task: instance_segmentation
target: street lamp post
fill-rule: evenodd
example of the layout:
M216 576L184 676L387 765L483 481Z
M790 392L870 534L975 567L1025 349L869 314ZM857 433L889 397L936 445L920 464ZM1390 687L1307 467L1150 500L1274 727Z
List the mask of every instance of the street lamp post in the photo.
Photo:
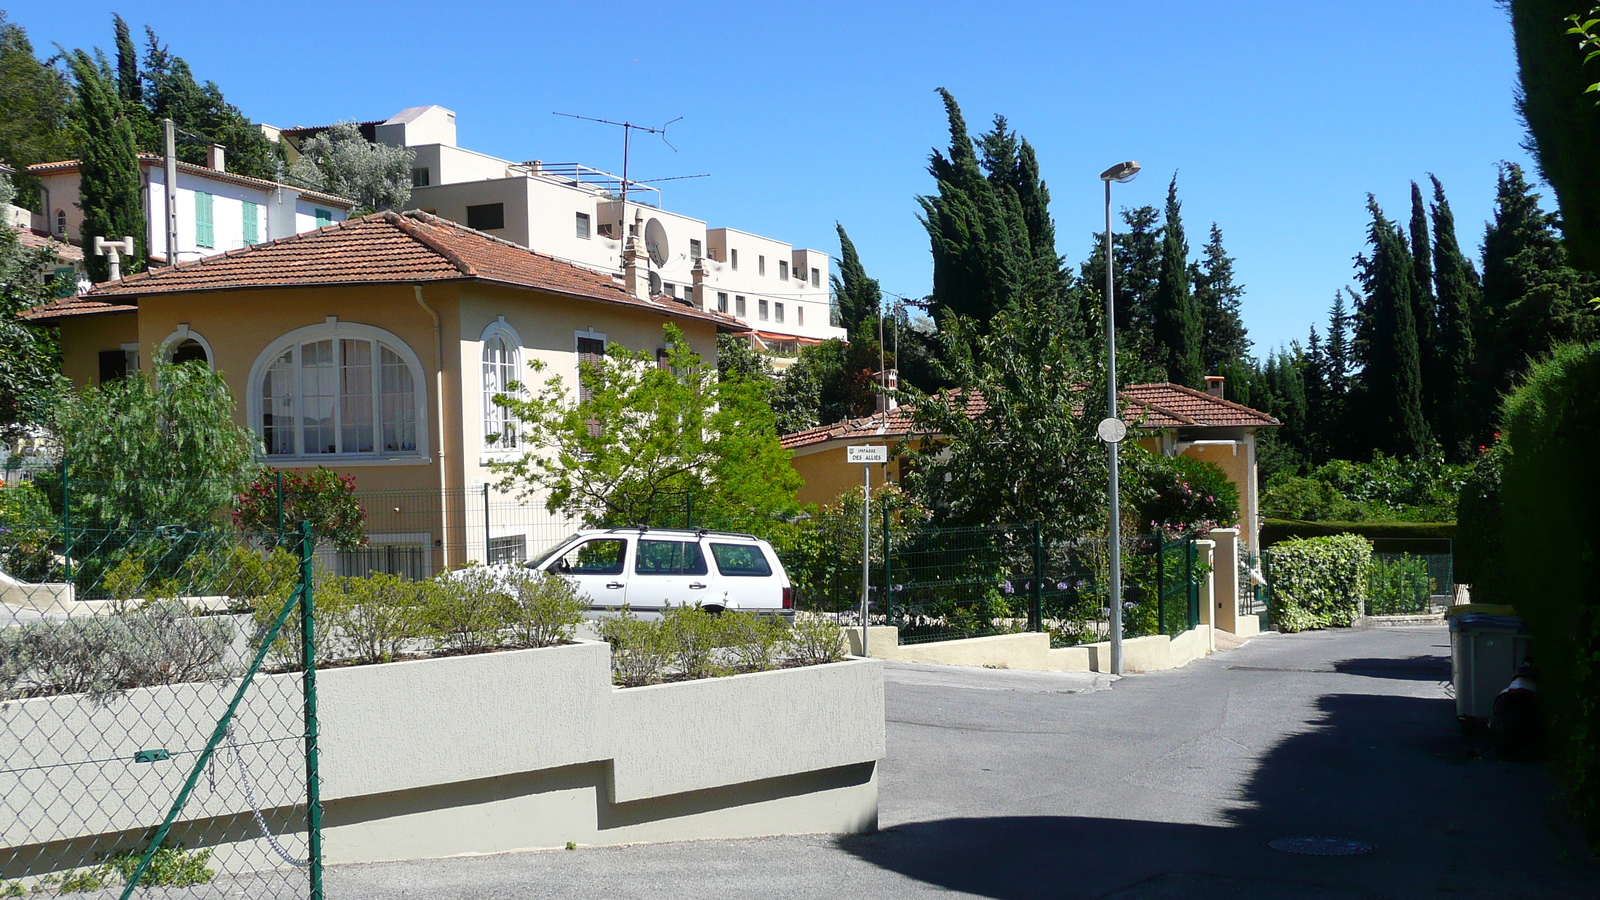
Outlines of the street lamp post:
M1109 548L1110 674L1119 675L1123 674L1122 597L1120 532L1119 446L1124 430L1113 426L1101 429L1101 434L1109 449ZM1100 176L1105 186L1105 231L1107 385L1108 407L1106 423L1120 424L1117 396L1115 348L1114 265L1112 227L1111 183L1128 183L1139 173L1140 166L1137 162L1127 161L1110 167Z

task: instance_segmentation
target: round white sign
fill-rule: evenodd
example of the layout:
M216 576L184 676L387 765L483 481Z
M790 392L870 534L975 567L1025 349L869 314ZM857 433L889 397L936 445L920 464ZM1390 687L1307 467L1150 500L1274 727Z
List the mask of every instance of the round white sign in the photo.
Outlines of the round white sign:
M1114 444L1119 443L1125 438L1127 431L1126 425L1120 418L1109 417L1100 421L1097 426L1097 434L1103 442Z

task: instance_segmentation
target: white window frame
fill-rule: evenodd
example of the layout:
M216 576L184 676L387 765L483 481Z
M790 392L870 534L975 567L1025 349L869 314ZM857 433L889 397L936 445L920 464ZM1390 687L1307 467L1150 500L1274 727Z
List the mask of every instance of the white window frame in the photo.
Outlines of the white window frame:
M161 341L159 345L159 358L164 362L171 362L174 351L186 341L193 340L200 345L205 354L207 363L211 367L215 368L215 355L213 349L208 340L199 333L194 331L186 324L180 324L177 329Z
M416 448L408 451L384 451L380 449L365 453L273 454L266 458L274 464L301 463L309 464L334 462L342 466L397 464L430 464L429 378L412 348L395 334L375 326L342 321L330 316L324 323L300 328L284 334L264 348L252 366L247 383L247 422L257 436L262 437L262 383L268 370L284 352L308 342L326 340L353 339L381 342L396 354L409 369L414 389L414 419L416 431ZM374 404L381 404L381 375L374 372ZM381 446L381 418L375 420L380 433L374 435L374 448ZM303 438L300 424L295 425L297 451ZM296 372L296 402L304 404L299 395L300 378Z
M512 380L520 382L523 367L522 340L514 328L507 323L504 316L499 316L496 321L489 324L480 335L480 371L482 412L480 433L483 442L482 450L485 455L501 456L514 454L521 451L521 438L512 427L512 440L509 444L501 441L489 442L488 437L492 424L503 430L507 426L515 426L507 411L492 404L492 395L508 392L503 389L490 391L488 368L493 365L499 368L504 363L491 363L484 357L492 341L504 341L510 352L510 369L513 374ZM496 412L506 416L501 422ZM491 416L498 421L491 423Z
M589 213L581 212L575 212L575 226L576 238L584 240L590 240L593 233L593 227L592 218Z

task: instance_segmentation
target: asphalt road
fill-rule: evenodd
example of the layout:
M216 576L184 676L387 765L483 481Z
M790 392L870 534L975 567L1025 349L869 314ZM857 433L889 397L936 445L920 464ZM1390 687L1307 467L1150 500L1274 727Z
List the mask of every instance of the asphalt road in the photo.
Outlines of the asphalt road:
M1539 765L1496 761L1483 743L1460 736L1448 691L1448 636L1442 627L1268 635L1180 670L1122 678L890 664L887 671L888 757L881 766L881 832L862 836L808 836L561 850L399 863L335 866L327 874L328 896L336 898L790 898L835 897L1134 898L1541 898L1600 898L1600 871L1553 800L1547 775ZM1268 841L1300 835L1370 842L1372 853L1343 857L1291 855L1268 848Z

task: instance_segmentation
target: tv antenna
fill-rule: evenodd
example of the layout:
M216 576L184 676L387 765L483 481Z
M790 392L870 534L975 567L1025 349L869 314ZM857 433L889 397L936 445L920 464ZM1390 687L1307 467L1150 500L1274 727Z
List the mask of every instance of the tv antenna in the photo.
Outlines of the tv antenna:
M625 211L630 181L628 177L631 139L632 132L637 130L650 134L660 135L663 142L676 153L678 149L666 139L666 131L670 125L682 120L680 116L658 127L652 127L625 121L620 122L591 117L552 111L555 115L620 127L624 130L624 154L621 184L621 200Z

